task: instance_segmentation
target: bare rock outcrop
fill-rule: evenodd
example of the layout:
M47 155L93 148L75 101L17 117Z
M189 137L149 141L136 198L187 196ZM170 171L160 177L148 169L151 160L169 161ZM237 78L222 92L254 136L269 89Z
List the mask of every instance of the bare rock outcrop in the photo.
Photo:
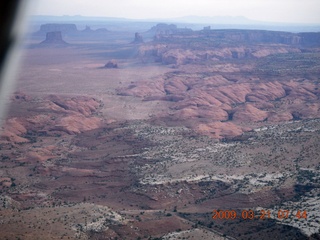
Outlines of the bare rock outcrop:
M156 96L165 97L164 80L163 78L158 78L151 81L140 81L137 83L132 83L127 87L117 89L117 93L118 95L127 96L133 96L146 98L150 96Z
M193 53L193 52L189 50L175 49L171 49L166 52L161 56L162 60L162 63L167 64L172 64L179 65L184 64L197 62L196 61L200 59Z
M53 95L49 96L49 100L54 104L62 109L64 113L56 117L52 125L45 127L50 131L60 131L65 132L69 134L76 134L84 131L91 130L97 128L101 125L101 119L94 115L101 104L93 98L88 97L84 96L79 96L71 98L64 98Z
M286 92L282 84L276 81L273 82L261 83L253 85L251 89L251 92L246 95L246 101L252 102L259 101L270 101L274 100L279 99L286 96Z
M318 98L320 91L316 84L309 81L290 80L281 82L277 81L264 81L256 78L253 82L248 81L240 82L229 81L226 77L216 74L204 77L198 76L189 76L169 73L167 76L131 83L128 87L117 89L118 95L133 96L141 98L145 101L151 101L158 100L167 101L168 113L162 113L156 116L162 121L171 124L183 124L199 132L207 132L211 136L220 138L222 136L234 136L243 132L245 128L242 126L250 126L250 124L258 126L265 122L276 123L293 120L304 119L308 119L316 117L320 117L320 105ZM219 133L211 134L210 130L219 127L227 127ZM200 129L198 124L202 124ZM226 129L231 126L230 130ZM211 130L216 132L219 130Z
M285 111L283 112L270 112L268 118L268 122L283 122L292 120L293 118L292 114L289 112Z
M59 96L55 95L50 95L48 98L51 102L60 107L66 110L72 111L80 113L85 116L89 116L97 110L100 104L98 101L93 98L88 97L84 96L79 96L72 98L63 98Z
M59 119L56 123L50 130L57 131L61 131L65 132L69 134L75 134L90 130L95 129L101 126L101 119L97 117L86 117L82 114L74 113L75 114L70 114L66 116Z
M233 115L233 119L234 121L245 122L257 122L266 120L268 116L268 112L258 109L252 105L250 104L244 104L246 105L236 108L235 112Z
M31 104L24 98L15 99L15 101L19 101L26 106L25 112L22 116L9 118L3 126L1 130L0 139L0 143L20 143L29 142L30 140L29 132L37 131L39 134L46 135L55 135L57 132L71 134L77 134L81 132L94 129L100 127L102 123L101 118L96 113L100 106L100 102L90 97L82 96L70 97L66 97L51 95L37 100L36 106ZM50 158L50 155L40 154L43 157L38 157L39 153L34 153L31 157L37 159Z
M228 113L220 107L214 106L210 105L212 106L195 107L195 106L186 107L182 109L177 111L172 115L174 120L180 121L186 119L190 120L191 119L195 119L199 120L204 119L202 120L208 119L211 121L224 121L228 120Z
M240 135L245 131L250 130L249 128L244 128L237 125L231 122L212 122L214 123L203 124L199 124L199 125L195 127L195 130L202 134L208 135L214 138L219 138L217 139L225 138L229 138L234 137Z
M22 137L27 131L26 127L24 126L23 121L15 117L7 120L4 125L1 129L0 133L1 133L0 139L0 143L21 143L28 142L30 141L26 138Z
M303 101L295 101L293 104L288 107L289 110L295 120L307 119L314 118L319 118L320 116L320 106L319 102L309 103L307 103Z

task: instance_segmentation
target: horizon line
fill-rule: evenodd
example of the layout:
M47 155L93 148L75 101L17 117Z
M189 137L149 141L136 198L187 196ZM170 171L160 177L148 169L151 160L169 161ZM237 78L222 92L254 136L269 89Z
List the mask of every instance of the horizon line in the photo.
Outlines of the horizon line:
M312 22L308 23L304 22L282 22L264 21L252 19L245 16L237 15L239 16L223 15L208 16L192 15L187 15L178 17L158 18L135 18L125 17L103 16L98 16L76 15L50 15L40 14L30 15L31 19L33 17L54 17L58 18L67 17L74 18L78 17L87 18L95 18L106 19L110 18L114 19L118 19L134 21L166 21L164 20L171 21L175 21L179 20L183 23L205 24L209 24L210 22L191 22L186 19L187 20L181 20L184 18L200 18L198 19L205 18L209 19L212 18L228 18L232 19L241 18L246 21L250 21L246 24L258 25L259 24L265 25L266 24L273 24L280 25L278 24L287 25L308 25L319 26L320 24L320 23L316 23ZM245 23L218 23L221 24L231 24L242 25Z

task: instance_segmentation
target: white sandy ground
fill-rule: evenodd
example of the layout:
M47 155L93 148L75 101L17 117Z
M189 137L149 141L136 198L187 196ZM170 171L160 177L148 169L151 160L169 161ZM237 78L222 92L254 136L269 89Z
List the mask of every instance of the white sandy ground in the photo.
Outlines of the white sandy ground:
M270 217L278 221L278 223L295 227L301 230L305 234L309 236L320 231L320 197L304 197L297 202L291 202L291 201L283 203L282 205L276 206L272 209L268 209L272 212L271 213ZM290 210L288 218L280 219L278 216L278 210ZM300 209L302 215L302 212L305 211L307 212L307 219L301 218L299 219L295 216ZM261 210L261 208L257 208L257 210Z
M168 178L162 175L158 175L153 177L147 177L141 180L140 183L143 184L157 185L169 183L180 182L186 181L187 182L211 181L220 181L228 183L233 183L233 180L244 180L244 179L248 180L249 184L253 186L264 186L268 184L270 182L276 183L287 174L283 173L278 173L270 174L272 173L269 173L265 174L260 174L255 176L249 175L222 175L212 176L207 174L205 175L191 175L180 178Z
M121 224L125 222L125 219L120 215L109 208L105 206L88 203L83 203L78 206L78 208L80 207L84 209L86 209L81 212L83 214L88 214L88 217L86 218L84 223L80 223L74 226L73 225L73 230L76 231L76 237L79 238L83 235L82 233L87 231L100 232L105 230L108 229L109 225L114 224Z

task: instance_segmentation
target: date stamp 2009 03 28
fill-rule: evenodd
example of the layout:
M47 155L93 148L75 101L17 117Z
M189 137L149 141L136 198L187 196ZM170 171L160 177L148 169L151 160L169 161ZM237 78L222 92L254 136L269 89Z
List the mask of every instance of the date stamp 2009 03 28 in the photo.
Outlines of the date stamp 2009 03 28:
M232 219L230 220L238 219L249 220L258 219L262 220L271 218L280 220L290 218L303 219L307 219L307 211L305 210L297 210L293 211L280 209L277 211L269 210L265 210L261 209L257 211L251 210L252 209L247 210L243 210L240 212L235 211L237 210L220 210L214 209L212 213L212 219L218 220L219 219L223 220Z

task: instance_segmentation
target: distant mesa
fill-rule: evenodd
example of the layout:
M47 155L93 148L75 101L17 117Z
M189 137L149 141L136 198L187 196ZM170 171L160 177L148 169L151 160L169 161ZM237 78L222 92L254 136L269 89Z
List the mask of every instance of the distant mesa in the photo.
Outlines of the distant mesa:
M178 29L175 25L159 24L151 29L162 34L155 35L153 42L148 42L139 48L139 57L144 61L156 61L174 67L187 64L198 63L206 61L217 61L229 59L260 58L270 55L286 53L298 53L304 51L304 47L320 47L320 33L295 33L274 31L256 30L218 30L210 29L210 25L202 30L180 33L172 33L175 31L184 31L184 29ZM185 45L188 43L189 47Z
M108 33L109 31L105 28L99 28L93 31L96 33Z
M86 26L84 30L81 31L84 33L91 33L95 31L93 30L92 30L90 26Z
M167 37L173 34L180 34L192 33L193 31L192 29L188 28L179 28L174 24L158 23L160 24L158 24L142 34L145 39L153 39L157 40L157 38L166 37Z
M55 46L65 46L69 44L67 43L62 39L62 35L60 31L56 31L54 32L48 32L46 35L46 39L40 43L40 45Z
M143 43L144 42L143 39L142 35L140 33L136 32L135 35L134 41L131 43L140 44L138 43Z
M78 30L75 24L44 24L40 26L40 30L36 33L39 34L44 35L49 32L61 32L62 35L69 34L75 34L79 31Z
M179 28L174 24L170 24L160 23L150 29L148 32L151 32L155 34L156 35L168 35L177 33L181 32L186 29ZM191 29L187 29L186 31L192 31Z
M177 26L173 24L157 24L155 27L151 28L151 31L155 31L156 34L161 34L166 35L174 33L177 31Z
M191 29L183 28L177 28L174 24L169 25L165 24L159 24L151 29L147 32L153 31L155 34L155 41L181 43L181 40L189 39L193 41L196 39L203 39L205 43L205 41L210 39L211 41L209 42L212 46L212 41L228 44L247 44L283 44L287 45L300 46L319 47L320 39L320 32L308 33L309 32L298 33L284 32L278 31L256 30L223 29L213 29L209 26L203 28L203 30L197 31L192 31Z
M118 68L118 63L114 60L109 61L108 64L107 62L103 68L107 69Z
M91 29L91 27L90 26L86 26L86 28L84 30L80 31L81 33L88 34L101 34L108 33L108 30L105 28L99 28L95 30Z
M75 37L90 36L94 36L98 35L99 36L107 34L109 32L107 29L103 28L99 28L95 30L91 29L91 27L89 26L85 26L87 27L83 30L78 30L76 25L74 24L53 24L49 23L51 24L44 24L40 26L40 30L35 33L35 35L41 36L45 36L48 32L61 32L61 33L63 37L68 36Z
M320 45L320 33L318 32L305 32L303 33L299 33L298 35L301 40L301 41L303 45L311 46L315 46L319 47Z

